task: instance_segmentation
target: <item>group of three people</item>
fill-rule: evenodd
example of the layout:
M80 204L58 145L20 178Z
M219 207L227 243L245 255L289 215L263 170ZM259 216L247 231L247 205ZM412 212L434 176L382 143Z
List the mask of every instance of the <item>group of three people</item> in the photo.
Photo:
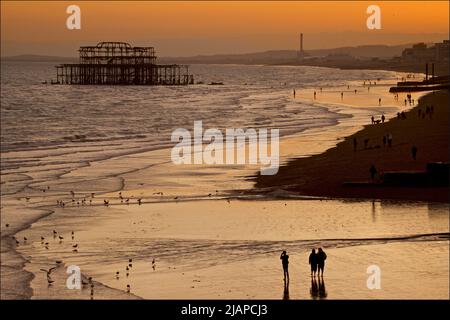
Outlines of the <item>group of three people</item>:
M325 252L319 247L317 254L314 248L309 257L309 262L311 269L311 277L316 276L316 271L318 276L323 275L325 263L327 256ZM284 276L284 280L289 280L289 273L288 269L289 261L289 256L286 251L283 251L280 257L282 263Z

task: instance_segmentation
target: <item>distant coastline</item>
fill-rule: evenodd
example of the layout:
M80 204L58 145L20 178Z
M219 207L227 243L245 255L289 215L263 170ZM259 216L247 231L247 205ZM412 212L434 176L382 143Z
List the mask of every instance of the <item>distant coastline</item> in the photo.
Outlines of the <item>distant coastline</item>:
M321 49L305 51L306 55L305 58L299 58L297 50L277 50L240 54L224 54L202 55L183 57L159 57L160 62L166 64L224 64L247 65L309 66L346 69L382 70L402 72L421 73L425 73L425 62L416 60L403 61L398 59L404 50L414 46L411 44L389 46L387 45L364 45L352 47L344 47L329 49ZM2 56L1 61L34 62L74 62L78 61L78 57L73 57L51 56L31 54L24 54L13 56ZM449 64L447 60L443 62L435 62L435 76L449 75Z

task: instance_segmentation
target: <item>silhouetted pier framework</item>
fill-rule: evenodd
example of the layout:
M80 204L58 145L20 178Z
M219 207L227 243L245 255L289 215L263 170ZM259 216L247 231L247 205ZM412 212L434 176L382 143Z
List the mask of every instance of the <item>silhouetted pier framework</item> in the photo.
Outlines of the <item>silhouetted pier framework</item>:
M79 63L75 64L63 64L56 66L57 72L57 81L51 83L58 84L101 85L185 85L194 83L193 76L189 74L189 69L187 65L178 65L174 64L166 65L157 65L155 51L153 47L132 47L130 44L122 42L101 42L94 46L82 46L79 50Z

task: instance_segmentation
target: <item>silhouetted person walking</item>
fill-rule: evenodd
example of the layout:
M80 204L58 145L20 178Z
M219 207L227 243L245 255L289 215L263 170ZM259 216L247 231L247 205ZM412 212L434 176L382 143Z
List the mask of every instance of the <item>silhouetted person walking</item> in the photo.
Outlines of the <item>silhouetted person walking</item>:
M384 113L381 118L383 124L385 122L385 118Z
M416 160L416 157L418 149L414 144L411 149L412 158L415 160Z
M325 263L325 261L327 257L326 253L321 249L323 248L319 248L318 251L317 256L318 270L318 274L319 276L321 271L322 273L321 275L323 276L324 269Z
M286 251L283 251L280 257L280 258L282 262L283 271L284 277L284 281L286 281L286 278L289 282L289 274L288 269L289 259L289 255L287 255Z
M374 165L372 164L369 170L371 177L371 181L374 182L375 176L377 172L377 171Z
M293 96L295 99L296 95L296 92L294 88L293 92Z
M388 133L387 138L387 140L389 148L393 147L392 146L392 142L393 138L391 133Z
M309 263L311 267L311 276L313 276L315 277L317 269L317 255L314 248L312 251L309 257Z

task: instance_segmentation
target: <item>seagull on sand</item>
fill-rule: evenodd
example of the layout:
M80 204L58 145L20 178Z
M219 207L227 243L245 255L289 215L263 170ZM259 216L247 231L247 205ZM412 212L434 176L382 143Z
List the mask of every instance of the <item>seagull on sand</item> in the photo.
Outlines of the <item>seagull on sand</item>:
M47 269L49 270L41 268L40 270L46 273L48 278L49 277L50 277L51 274L54 269L56 269L56 267L51 267L53 268Z
M91 284L91 288L94 288L94 284L92 282L92 277L88 277L90 278L87 278L87 281L83 280L82 279L82 284L85 285Z

